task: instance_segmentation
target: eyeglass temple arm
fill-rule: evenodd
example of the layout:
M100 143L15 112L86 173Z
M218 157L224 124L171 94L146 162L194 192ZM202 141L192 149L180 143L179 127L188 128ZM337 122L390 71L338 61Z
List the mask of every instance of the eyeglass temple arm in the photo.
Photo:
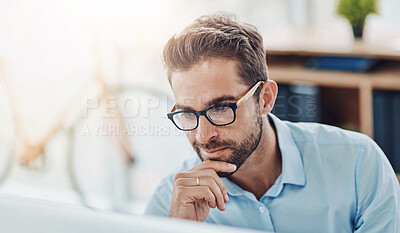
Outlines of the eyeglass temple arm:
M237 105L238 107L244 102L252 96L253 96L254 93L261 84L265 83L264 81L260 81L250 89L243 97L238 100Z

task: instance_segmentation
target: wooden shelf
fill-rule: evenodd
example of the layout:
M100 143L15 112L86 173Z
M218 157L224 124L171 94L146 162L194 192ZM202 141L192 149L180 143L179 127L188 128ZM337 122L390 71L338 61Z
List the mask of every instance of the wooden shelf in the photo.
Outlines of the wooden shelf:
M292 36L287 40L283 42L280 40L275 40L275 42L269 43L266 47L267 55L288 55L311 56L340 56L363 57L392 60L400 60L400 34L396 34L395 36L390 36L378 39L369 40L367 37L365 40L359 39L351 40L347 40L342 36L340 41L327 41L327 38L323 39L321 35L317 36L313 30L311 31L304 31Z
M291 47L287 50L276 47L267 51L267 60L269 77L279 83L291 84L302 83L309 83L323 87L330 88L352 89L357 92L348 92L354 100L354 93L358 93L357 104L349 105L347 113L355 114L351 108L358 107L358 121L353 121L359 124L359 130L373 138L373 89L394 90L400 90L400 51L380 49L374 49L369 45L365 45L358 41L350 48L346 49L321 49L321 47L305 47L302 49ZM370 72L365 73L357 72L350 72L326 70L317 70L306 68L305 65L306 61L314 56L352 56L377 58L383 60L379 65ZM346 110L342 110L342 114L346 114ZM346 98L341 98L341 101L346 101Z
M305 68L304 65L297 63L281 63L269 62L269 67L268 69L270 77L274 80L286 83L293 83L304 82L313 83L322 86L327 86L347 88L357 88L363 85L369 85L374 89L400 90L400 62L396 64L391 63L382 65L374 71L370 73L342 72L344 71L316 70Z

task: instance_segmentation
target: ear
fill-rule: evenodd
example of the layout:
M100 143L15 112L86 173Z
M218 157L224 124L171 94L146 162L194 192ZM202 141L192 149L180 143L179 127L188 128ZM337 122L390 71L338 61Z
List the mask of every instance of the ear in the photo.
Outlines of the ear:
M261 90L260 93L260 109L262 114L266 114L270 112L273 108L276 98L278 91L278 87L275 81L271 80L267 80L263 85Z

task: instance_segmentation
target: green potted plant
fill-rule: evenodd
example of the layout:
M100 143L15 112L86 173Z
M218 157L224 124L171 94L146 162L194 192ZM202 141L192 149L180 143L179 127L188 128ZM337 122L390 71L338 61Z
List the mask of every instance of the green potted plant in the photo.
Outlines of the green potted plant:
M362 36L366 18L370 14L377 13L377 0L340 0L338 5L337 10L338 15L340 15L344 17L348 20L352 27L354 36L357 38L361 38Z

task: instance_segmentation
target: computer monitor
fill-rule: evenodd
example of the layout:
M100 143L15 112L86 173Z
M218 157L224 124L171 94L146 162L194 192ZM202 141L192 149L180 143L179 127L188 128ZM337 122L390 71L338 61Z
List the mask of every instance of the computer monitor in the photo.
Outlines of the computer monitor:
M100 233L131 233L135 232L158 233L165 233L188 232L194 233L207 232L207 233L258 232L247 229L236 228L219 225L199 223L175 219L123 214L107 212L101 212L79 206L71 205L55 202L5 195L0 195L0 232L11 233L87 233L91 232Z

